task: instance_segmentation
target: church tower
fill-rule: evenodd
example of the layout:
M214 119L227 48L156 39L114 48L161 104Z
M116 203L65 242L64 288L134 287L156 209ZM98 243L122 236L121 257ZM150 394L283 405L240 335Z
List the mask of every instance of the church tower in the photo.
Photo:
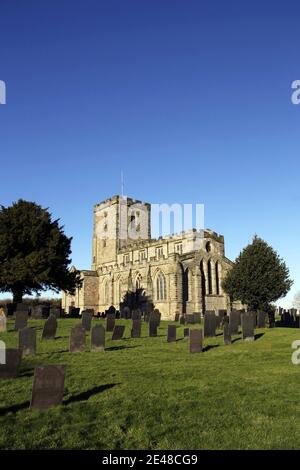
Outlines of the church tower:
M115 196L94 206L94 222L93 235L92 258L92 270L96 271L99 266L108 263L116 263L118 251L122 248L144 240L149 240L151 237L151 227L150 223L151 217L151 205L146 203L122 196Z

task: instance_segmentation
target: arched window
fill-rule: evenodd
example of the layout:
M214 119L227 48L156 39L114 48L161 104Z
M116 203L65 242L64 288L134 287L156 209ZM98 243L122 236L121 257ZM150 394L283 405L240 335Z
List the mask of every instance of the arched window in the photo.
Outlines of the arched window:
M109 283L107 280L104 285L104 302L106 305L110 304L109 291Z
M207 272L208 276L208 294L212 294L212 273L211 260L209 260L207 266L208 274Z
M156 291L157 289L156 296L157 300L166 300L166 279L163 273L159 273L157 277L156 284Z
M219 265L218 260L215 264L215 274L216 290L216 294L219 295L220 293L219 276Z
M137 291L138 289L142 288L142 278L141 274L138 274L136 278L135 285Z

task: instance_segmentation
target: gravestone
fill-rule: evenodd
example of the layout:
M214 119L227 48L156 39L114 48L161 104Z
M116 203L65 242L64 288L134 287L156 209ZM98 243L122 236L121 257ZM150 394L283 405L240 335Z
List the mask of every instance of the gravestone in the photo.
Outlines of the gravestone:
M214 311L206 311L205 315L204 316L204 337L215 337L216 333L216 316Z
M112 314L107 314L106 323L106 331L109 332L113 332L115 327L115 316Z
M101 325L97 325L92 328L91 337L91 351L94 352L104 352L105 348L105 328Z
M34 355L36 351L36 331L34 328L26 327L19 331L19 348L22 352L22 357L24 357L30 355Z
M0 333L4 333L7 332L7 319L3 308L1 308L0 311Z
M181 317L180 315L180 320L179 321L181 325L185 325L186 323L186 318L183 314Z
M246 312L242 314L242 334L243 340L250 341L254 341L254 317L253 312Z
M218 316L222 318L222 320L224 316L227 316L227 310L225 309L219 309L218 312Z
M173 321L178 322L179 321L180 315L177 311L175 314L175 320Z
M140 310L138 309L132 311L132 317L131 315L132 320L140 320L142 315Z
M90 331L91 329L92 318L92 314L90 312L84 311L82 313L82 327L83 327L85 331Z
M195 330L190 330L190 336L189 334L190 340L190 353L198 353L202 352L202 346L203 340L202 329L193 329Z
M268 315L269 328L275 328L276 324L275 318L275 314L274 312L270 312Z
M37 366L35 370L31 401L30 408L38 410L45 410L53 406L61 405L64 392L65 373L66 367L65 365L48 365L46 366Z
M45 322L42 334L42 340L49 339L55 339L56 332L57 328L57 319L52 314Z
M238 335L239 331L239 314L237 310L232 310L230 313L229 318L231 334L234 335Z
M167 340L167 342L176 342L176 325L168 325Z
M221 326L221 322L222 318L218 315L216 315L216 329L219 329Z
M16 311L29 313L29 308L28 304L22 303L17 303L16 306Z
M229 322L225 321L223 325L223 330L224 344L227 345L231 344L231 331Z
M126 307L123 309L124 313L125 316L123 317L126 319L130 319L131 317L131 311L129 307Z
M158 327L160 326L161 314L159 310L158 309L154 309L153 313L152 311L153 319L157 321L158 325Z
M49 312L50 315L54 315L56 318L60 318L61 314L61 309L58 307L50 307Z
M70 345L69 349L71 353L81 352L85 352L86 350L86 339L85 330L83 326L79 324L71 328L70 339Z
M140 338L141 336L141 326L142 324L140 319L138 320L132 320L131 334L131 338Z
M116 325L114 328L112 336L112 340L121 340L124 334L125 330L125 326L121 325Z
M200 312L194 312L193 314L194 320L194 324L200 324L201 322L201 316Z
M156 337L157 335L157 328L158 326L156 321L151 321L150 319L149 324L149 337Z
M151 313L149 312L144 312L144 322L149 323L150 319L150 317Z
M195 323L194 318L194 314L187 314L186 317L186 323L189 324L193 324Z
M257 314L257 328L265 328L266 326L266 313L263 311L259 310Z
M13 349L7 348L9 349L5 349L5 354L0 353L1 358L5 358L5 364L3 364L1 360L0 367L0 379L5 379L16 378L18 375L19 368L21 363L22 353L19 349Z
M15 331L18 331L22 329L23 328L27 327L28 315L29 314L25 311L16 311L15 316Z
M188 328L184 328L184 337L189 337L190 331L190 329Z

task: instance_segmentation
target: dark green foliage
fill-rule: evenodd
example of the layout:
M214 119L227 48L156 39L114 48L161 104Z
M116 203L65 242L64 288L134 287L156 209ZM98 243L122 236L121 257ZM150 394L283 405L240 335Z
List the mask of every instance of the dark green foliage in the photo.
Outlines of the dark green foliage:
M15 302L21 302L24 294L30 295L43 290L51 289L56 292L63 290L73 293L76 287L80 284L78 271L71 272L68 268L71 261L69 257L71 252L71 238L67 238L57 220L52 221L49 211L32 202L21 200L6 208L1 205L0 212L0 292L12 292Z
M247 246L240 254L236 260L234 266L228 273L223 283L223 287L225 291L230 297L231 301L240 300L243 304L247 304L249 308L255 310L260 309L268 311L271 303L286 295L294 282L289 277L289 271L285 263L279 256L275 250L259 237L255 236L252 243Z
M128 291L125 295L121 304L121 308L129 307L130 311L134 310L139 309L143 312L145 312L153 310L154 306L152 301L150 297L146 295L144 289L140 288L135 291Z

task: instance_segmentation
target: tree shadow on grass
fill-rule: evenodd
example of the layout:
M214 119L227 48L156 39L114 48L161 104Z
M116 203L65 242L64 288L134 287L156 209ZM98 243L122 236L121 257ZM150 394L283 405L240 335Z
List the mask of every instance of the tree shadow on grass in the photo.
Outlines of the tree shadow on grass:
M91 389L81 393L72 396L63 402L63 405L67 405L73 403L84 401L86 401L91 397L100 393L101 393L118 385L120 385L120 383L115 383L111 384L107 384L95 387Z

